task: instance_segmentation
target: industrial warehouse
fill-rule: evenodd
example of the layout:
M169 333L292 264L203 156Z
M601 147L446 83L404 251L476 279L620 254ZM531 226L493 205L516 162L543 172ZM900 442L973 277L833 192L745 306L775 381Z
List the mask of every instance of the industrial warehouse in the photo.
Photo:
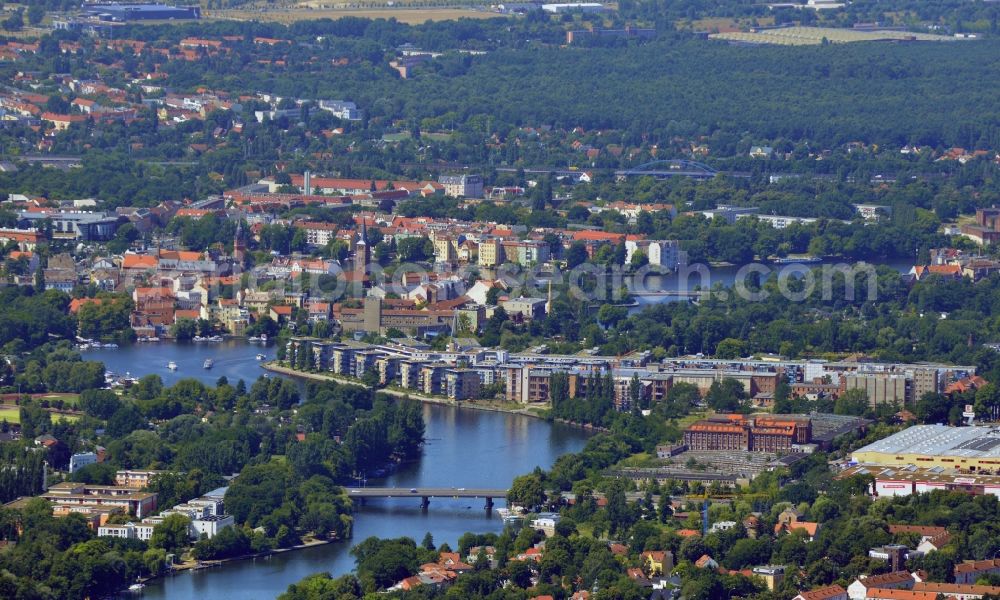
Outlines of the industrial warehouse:
M1000 475L968 474L953 469L949 470L938 467L924 469L911 466L901 467L879 467L868 465L858 465L847 469L841 473L842 477L857 475L870 475L874 479L870 493L874 496L905 496L938 490L962 492L977 495L989 494L1000 496Z
M1000 428L979 426L959 427L940 425L921 425L912 427L863 447L852 453L852 458L856 463L884 466L902 466L911 465L924 468L958 469L970 473L1000 473Z
M989 494L1000 496L1000 427L973 426L959 427L940 425L917 425L863 447L852 453L853 465L841 472L841 477L856 475L872 476L873 480L870 491L873 496L902 496L939 490L963 492L976 495Z

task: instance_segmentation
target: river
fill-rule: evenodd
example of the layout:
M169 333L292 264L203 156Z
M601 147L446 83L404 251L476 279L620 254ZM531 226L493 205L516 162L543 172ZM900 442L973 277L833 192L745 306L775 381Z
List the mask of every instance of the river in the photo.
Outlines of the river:
M539 466L547 469L562 454L580 451L589 435L580 429L518 415L424 404L423 413L426 426L426 442L421 460L403 467L383 480L368 479L368 485L409 487L508 487L513 478ZM286 590L289 585L314 572L329 572L336 576L352 571L355 564L347 543L337 543L280 554L264 559L233 562L220 567L170 576L149 583L143 597L186 600L203 599L272 599ZM224 375L233 383L242 378L250 385L263 371L254 357L262 348L236 339L216 344L177 344L170 342L138 344L117 349L86 350L85 359L103 361L108 369L137 376L158 373L168 385L189 376L211 384ZM370 500L355 513L354 541L359 542L370 536L388 537L409 536L420 542L426 532L431 532L437 544L446 541L455 548L459 536L466 532L501 532L503 524L496 514L485 511L483 500L432 499L428 510L421 510L419 498ZM213 358L215 365L210 371L202 368L205 358ZM179 365L176 372L169 371L166 366L171 359ZM262 351L272 358L274 347Z
M652 295L635 295L636 305L630 310L633 314L648 306L665 302L685 301L689 298L685 295L655 295L659 292L683 293L693 292L697 289L708 290L719 284L724 288L732 288L738 278L745 284L753 271L741 271L741 267L733 265L716 266L700 265L690 267L685 277L676 272L664 275L650 274L641 282L642 288L636 289L640 282L629 281L630 290L642 292L652 292ZM768 273L777 271L780 278L789 277L800 277L805 270L845 265L854 266L861 263L849 263L845 261L825 260L819 263L792 263L788 264L754 263L754 266L763 267L764 271L760 271L760 276L765 279ZM870 265L888 267L902 274L908 273L913 265L912 259L894 258L869 260Z
M513 478L539 466L547 469L562 454L581 450L589 434L579 429L517 415L425 404L423 408L427 439L421 459L400 469L383 480L369 479L368 485L409 487L507 487ZM289 585L312 573L329 572L336 576L352 572L354 565L349 543L336 543L275 555L266 559L232 562L216 568L178 574L150 582L145 591L146 598L178 600L271 599L285 591ZM86 359L103 361L109 370L138 377L155 372L169 385L190 377L212 385L223 375L234 385L241 377L249 385L264 373L255 357L260 352L270 359L274 357L274 346L265 347L234 339L219 343L143 343L115 349L87 350L84 355ZM409 536L419 542L426 532L431 532L436 543L457 544L458 537L465 532L501 532L502 521L484 509L482 500L432 499L429 509L423 511L417 498L369 500L355 513L354 542L361 541L370 536L387 537ZM727 267L712 269L712 281L731 286L737 269ZM652 289L676 289L676 282L666 278ZM668 297L641 298L640 304L669 301ZM213 369L202 368L206 358L214 359ZM166 367L171 360L179 366L175 372ZM901 262L890 264L900 270L909 269Z

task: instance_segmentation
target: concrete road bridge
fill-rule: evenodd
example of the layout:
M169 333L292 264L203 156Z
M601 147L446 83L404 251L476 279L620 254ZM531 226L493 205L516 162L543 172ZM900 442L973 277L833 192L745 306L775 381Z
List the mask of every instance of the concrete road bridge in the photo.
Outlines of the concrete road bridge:
M421 506L426 508L429 504L431 498L485 498L487 508L492 508L495 498L506 498L508 490L504 489L480 488L443 488L421 487L417 488L385 487L360 487L356 488L347 488L348 497L364 500L368 498L420 498Z

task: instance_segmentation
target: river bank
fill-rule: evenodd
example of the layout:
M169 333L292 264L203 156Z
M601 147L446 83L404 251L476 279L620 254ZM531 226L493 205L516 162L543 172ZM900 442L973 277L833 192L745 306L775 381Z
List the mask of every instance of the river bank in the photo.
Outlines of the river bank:
M259 559L268 559L274 556L340 542L346 540L328 539L317 539L313 538L300 544L285 548L273 549L269 551L221 559L206 560L202 561L196 560L187 561L174 566L160 574L140 579L140 583L147 584L166 577L171 577L181 573L193 572L220 567L228 563Z
M500 534L505 524L495 511L483 511L482 505L469 499L445 497L433 499L429 507L422 507L419 497L369 498L364 505L356 504L351 539L272 555L268 558L227 562L216 567L192 571L186 575L165 577L150 583L144 590L143 599L155 600L273 600L290 585L313 573L328 572L335 577L352 572L357 567L350 548L369 537L390 538L405 536L418 541L430 531L436 544L447 543L456 548L459 537L468 532ZM380 477L370 474L358 486L409 488L474 488L507 489L515 477L531 472L536 467L547 469L562 455L581 451L594 432L523 415L484 410L465 410L466 405L459 406L437 403L421 403L420 408L426 426L425 439L419 460L405 462ZM247 363L247 370L259 370L258 363Z
M329 572L335 577L352 572L356 565L350 548L367 537L392 538L405 536L418 540L431 531L436 544L446 542L456 548L458 539L467 532L500 533L505 525L495 512L486 512L469 499L437 498L426 509L417 498L371 499L355 506L352 538L340 543L317 544L255 558L234 560L149 581L142 593L145 600L273 600L292 584L316 572ZM513 479L537 468L548 469L563 454L579 452L595 432L541 418L537 413L497 409L521 408L515 405L491 406L434 398L419 405L426 428L420 459L406 462L379 476L369 472L359 485L406 488L508 488ZM262 374L292 379L291 375L262 369L262 363L275 360L275 345L265 347L232 338L220 343L202 344L181 342L133 344L114 349L91 349L84 353L88 360L102 360L110 371L138 377L155 373L168 386L190 377L212 386L222 376L232 384L242 379L248 386ZM295 382L305 382L318 374L295 373ZM201 366L208 357L215 361L212 370ZM171 360L180 367L176 372L166 368ZM256 354L265 353L266 360L257 361ZM408 394L397 389L388 393ZM344 380L357 386L357 380Z
M475 401L457 401L444 398L415 393L410 390L403 390L391 387L377 389L378 392L401 398L407 398L430 404L518 415L541 419L547 418L541 411L548 409L548 405L541 407L513 408L502 406L485 404ZM358 385L364 385L360 380L332 374L304 372L282 366L274 362L265 362L260 365L265 370L290 377L320 381L330 381L347 384Z

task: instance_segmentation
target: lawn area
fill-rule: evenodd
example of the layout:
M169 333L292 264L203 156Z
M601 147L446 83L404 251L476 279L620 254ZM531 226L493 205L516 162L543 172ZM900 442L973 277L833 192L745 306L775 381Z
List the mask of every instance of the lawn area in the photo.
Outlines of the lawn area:
M451 140L453 136L449 133L425 133L421 132L421 137L434 141L442 142Z
M622 460L615 466L622 468L630 467L634 468L662 466L662 461L655 456L645 452L640 452Z
M578 533L583 537L588 537L593 538L593 524L588 522L583 523L577 523L576 528L577 526Z
M676 426L682 430L697 421L705 418L709 413L706 411L700 411L698 412L693 412L676 421Z
M77 408L79 405L79 394L69 393L55 393L42 396L39 397L39 400L49 400L50 402L54 400L62 400L65 408Z
M397 142L405 140L410 138L411 134L408 132L402 132L400 133L384 134L381 139L386 142Z
M0 408L0 421L5 420L9 423L20 423L19 413L20 409L15 406L5 405ZM74 422L80 419L80 415L60 413L49 410L53 422L63 419L69 422Z

